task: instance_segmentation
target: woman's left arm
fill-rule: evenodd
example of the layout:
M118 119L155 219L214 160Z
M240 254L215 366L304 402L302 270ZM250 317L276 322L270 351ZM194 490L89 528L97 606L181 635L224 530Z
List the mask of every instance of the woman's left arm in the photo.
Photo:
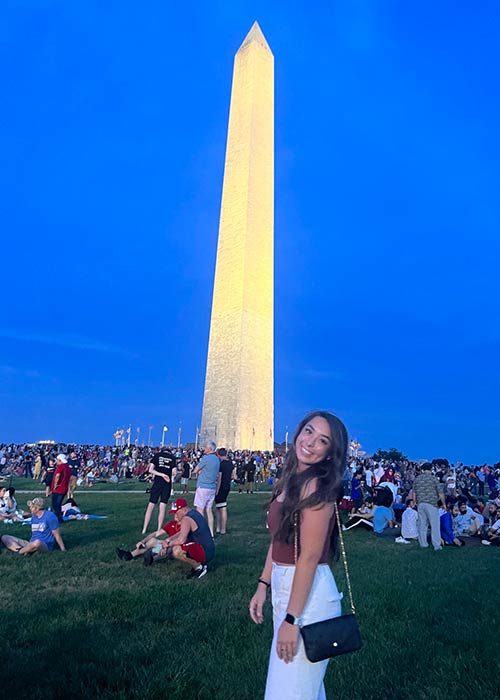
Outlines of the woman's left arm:
M325 504L321 508L303 510L300 525L300 554L297 560L287 611L296 618L300 617L305 606L310 593L317 566L323 550L334 508L333 504ZM287 663L292 661L296 653L299 630L298 626L284 621L280 627L277 639L277 654Z

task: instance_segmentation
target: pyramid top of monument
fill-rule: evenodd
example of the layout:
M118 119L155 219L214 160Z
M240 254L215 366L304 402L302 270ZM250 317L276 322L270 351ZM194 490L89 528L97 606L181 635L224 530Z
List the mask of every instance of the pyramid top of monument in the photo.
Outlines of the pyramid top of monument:
M272 53L270 48L267 42L257 21L255 21L251 28L240 47L238 51L240 51L245 48L251 43L256 42L268 51Z

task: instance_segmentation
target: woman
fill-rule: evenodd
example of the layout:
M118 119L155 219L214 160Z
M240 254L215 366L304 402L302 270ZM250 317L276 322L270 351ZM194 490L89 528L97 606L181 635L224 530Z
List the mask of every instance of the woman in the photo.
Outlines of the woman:
M335 553L338 539L338 525L335 521L334 506L339 497L342 475L346 467L347 432L342 422L331 413L324 411L315 411L306 416L298 426L280 479L274 490L268 517L268 523L272 538L263 570L249 608L251 618L257 625L263 622L263 607L269 586L272 592L274 636L270 654L265 700L286 700L294 698L302 700L320 700L325 698L323 680L328 660L312 663L307 660L299 633L299 624L306 624L341 615L341 599L330 568L327 562L330 554Z
M45 486L45 496L46 498L50 495L51 491L52 481L56 467L56 463L55 459L51 457L48 462L42 482Z

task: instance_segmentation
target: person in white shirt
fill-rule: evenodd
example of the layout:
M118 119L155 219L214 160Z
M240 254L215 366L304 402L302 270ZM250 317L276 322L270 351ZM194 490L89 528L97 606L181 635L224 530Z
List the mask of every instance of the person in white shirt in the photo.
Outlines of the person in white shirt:
M458 536L461 537L475 536L480 531L481 525L481 520L477 513L476 513L465 503L461 502L459 505L459 512L455 519L455 522Z
M0 520L8 521L13 518L16 512L17 506L16 501L14 497L15 489L14 487L2 487L0 490Z
M365 480L366 486L371 495L372 492L373 484L373 480L374 474L371 468L368 467L365 471Z
M415 501L412 499L406 499L406 508L402 515L402 525L401 536L395 540L398 543L405 544L409 544L411 540L418 540L418 513L415 506Z

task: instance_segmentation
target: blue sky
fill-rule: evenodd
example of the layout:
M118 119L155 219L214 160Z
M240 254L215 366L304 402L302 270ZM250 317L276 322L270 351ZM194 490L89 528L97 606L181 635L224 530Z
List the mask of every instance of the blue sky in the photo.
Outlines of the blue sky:
M498 90L500 15L499 3L347 1L329 2L173 2L5 0L0 16L0 59L4 67L0 179L3 303L0 309L0 442L45 439L109 442L116 427L155 427L154 438L166 422L173 438L181 420L185 439L193 439L201 411L233 58L254 20L258 20L276 58L276 162L275 437L280 441L310 407L327 407L338 414L367 451L395 446L417 459L443 456L473 464L500 460L499 199L500 179Z

